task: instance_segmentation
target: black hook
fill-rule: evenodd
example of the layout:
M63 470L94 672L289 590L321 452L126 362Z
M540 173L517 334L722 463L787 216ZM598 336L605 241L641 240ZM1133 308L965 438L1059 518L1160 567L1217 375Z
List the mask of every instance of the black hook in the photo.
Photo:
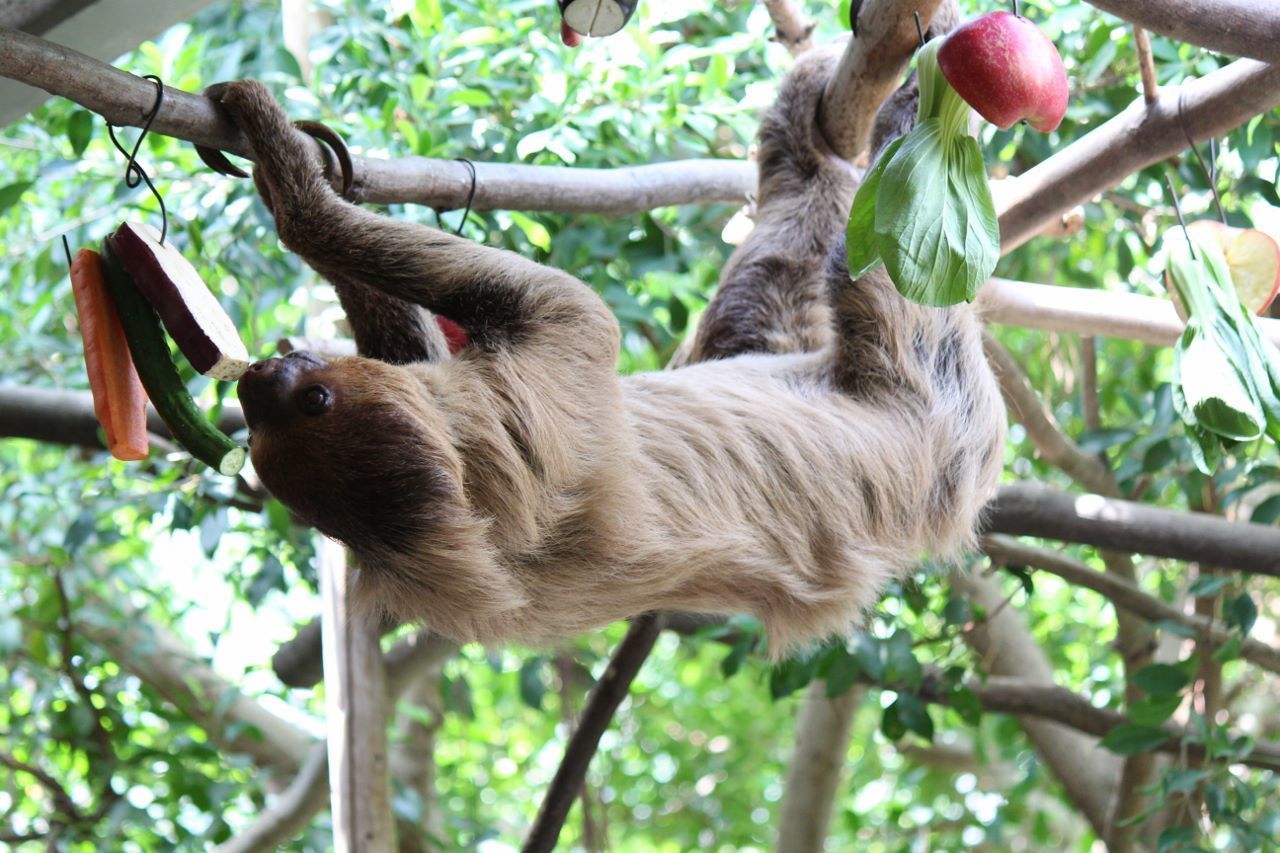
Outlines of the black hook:
M164 83L157 75L147 75L143 78L152 81L156 87L156 99L150 111L145 115L142 130L131 151L127 151L116 137L114 126L108 121L107 127L110 140L119 152L127 158L124 179L125 186L133 190L144 182L159 204L162 218L160 244L163 245L167 235L168 220L166 207L162 196L147 173L137 161L137 155L141 145L160 109L164 95Z
M460 157L454 160L462 163L468 168L470 179L470 187L464 207L463 216L454 232L455 236L461 236L464 227L471 211L478 184L476 168L473 162L466 158ZM439 209L435 209L437 226L441 226L442 222Z
M851 32L854 38L858 38L858 21L862 0L851 0L849 12L849 23Z
M1202 156L1191 135L1185 119L1184 108L1185 87L1180 87L1179 91L1177 112L1180 127L1188 143L1190 149L1195 156L1203 173L1208 181L1216 209L1220 220L1224 224L1228 224L1216 184L1216 142L1213 138L1209 139L1211 163L1207 164Z
M918 11L913 12L914 21L919 40L919 46L923 47L927 41Z
M468 195L464 207L464 212L461 220L455 233L460 236L469 216L477 189L477 172L474 163L468 159L459 157L454 159L464 164L469 169L470 183Z

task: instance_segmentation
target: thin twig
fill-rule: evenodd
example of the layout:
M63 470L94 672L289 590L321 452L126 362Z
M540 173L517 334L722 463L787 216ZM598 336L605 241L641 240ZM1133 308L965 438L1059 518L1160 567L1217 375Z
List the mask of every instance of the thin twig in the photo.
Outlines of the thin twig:
M1081 401L1084 423L1087 430L1096 431L1101 428L1101 423L1098 388L1097 355L1097 339L1093 336L1081 336Z
M1168 603L1145 592L1136 585L1116 575L1098 571L1057 551L1025 544L1008 536L994 535L982 538L980 547L993 560L1005 565L1018 565L1052 573L1073 585L1089 589L1105 597L1116 606L1152 622L1164 622L1180 625L1208 638L1214 646L1226 643L1233 636L1223 625L1201 615L1188 614ZM1241 657L1271 672L1280 674L1280 649L1253 638L1245 638L1241 650Z
M1151 45L1148 33L1143 27L1134 27L1134 38L1142 84L1143 97L1148 104L1154 103L1159 96L1157 79Z
M986 680L970 679L964 683L986 711L1041 717L1100 738L1119 726L1131 723L1125 716L1112 710L1096 707L1088 698L1061 686L1040 684L1003 676L989 676ZM917 690L900 683L880 683L863 677L864 682L881 688L911 693L930 703L950 705L955 694L944 686L945 682L939 673L929 669ZM1155 750L1177 755L1184 747L1191 756L1204 756L1204 745L1196 742L1197 735L1187 728L1169 722L1160 726L1170 738ZM1263 769L1280 770L1280 743L1258 742L1250 752L1229 762Z
M67 791L56 779L43 769L23 761L4 751L0 751L0 763L14 771L24 773L34 778L50 795L55 813L64 822L73 824L84 822L84 817Z
M1111 474L1097 457L1084 451L1066 435L1052 418L1031 386L1025 372L1009 352L988 333L984 338L984 350L995 372L1010 413L1024 428L1040 456L1069 476L1078 484L1091 491L1112 497L1119 497L1119 491Z
M627 634L617 648L604 673L591 692L577 727L570 739L561 763L549 787L523 848L523 853L545 853L554 849L565 819L583 783L587 769L602 736L618 707L627 695L632 682L651 650L665 622L665 615L646 614L634 620Z

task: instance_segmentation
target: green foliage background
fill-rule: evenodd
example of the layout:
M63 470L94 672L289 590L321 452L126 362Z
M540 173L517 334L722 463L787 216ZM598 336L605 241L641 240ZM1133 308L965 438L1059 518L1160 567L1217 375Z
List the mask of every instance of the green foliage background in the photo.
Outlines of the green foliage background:
M221 754L193 722L81 632L65 637L60 586L77 619L170 626L241 688L306 723L322 712L320 690L284 690L269 672L269 653L318 610L311 545L278 505L242 510L234 486L174 453L129 466L92 452L8 439L0 443L0 694L0 749L57 777L84 811L93 811L107 786L122 795L97 822L64 833L65 849L189 849L225 840L263 808L263 778L244 757ZM222 79L261 77L285 98L291 113L327 121L363 152L606 168L689 157L745 157L762 108L790 63L759 3L646 3L623 35L570 52L559 45L554 5L546 0L404 0L375 4L329 0L334 23L316 40L310 79L282 47L276 3L221 3L115 63L193 92ZM753 647L754 625L685 640L665 635L590 771L615 850L764 849L771 846L800 689L819 671L835 685L865 673L905 691L875 691L857 721L830 849L1088 849L1093 838L1009 718L978 714L957 690L959 710L926 709L909 691L926 662L963 674L976 668L958 633L976 613L927 570L883 601L865 634L773 669ZM53 101L0 134L0 243L6 287L0 319L0 382L52 388L86 388L60 237L92 246L123 218L157 218L147 193L127 189L101 120L64 101ZM563 679L554 658L568 656L578 673L599 674L619 627L554 650L466 650L445 669L447 707L437 753L449 848L518 843L562 751L561 702L579 703L589 678ZM616 311L625 331L622 371L661 367L702 308L730 249L719 237L734 209L691 207L612 217L503 212L470 215L463 233L568 270L594 286ZM1280 518L1275 447L1244 448L1212 482L1195 472L1168 400L1169 352L1124 341L1099 341L1102 431L1085 432L1079 398L1080 347L1076 337L1001 328L1060 423L1089 449L1106 453L1128 493L1167 508L1236 509L1266 525ZM282 335L333 333L339 314L331 290L278 246L269 216L246 183L227 181L203 169L188 145L152 134L141 153L170 206L172 238L222 296L254 355L267 355ZM1159 293L1151 267L1158 233L1172 222L1161 165L1141 172L1088 205L1088 230L1070 241L1035 241L1002 261L998 275L1063 285ZM984 148L991 171L1019 173L1112 116L1136 97L1137 69L1131 30L1081 2L1021 4L1060 46L1075 89L1066 123L1055 135L988 131ZM1047 576L1008 577L1008 591L1051 657L1061 684L1120 708L1123 686L1112 612L1103 599ZM1274 778L1216 765L1204 777L1213 825L1182 840L1216 849L1275 849L1280 839ZM1233 222L1276 204L1280 115L1272 113L1221 140L1219 184ZM1208 590L1237 631L1274 630L1276 585L1232 578ZM1232 724L1260 737L1280 737L1274 686L1227 655L1227 677L1240 688ZM49 817L48 797L31 776L0 769L0 813L12 832L40 831ZM1155 37L1161 84L1209 72L1225 60ZM1008 442L1008 477L1069 486L1063 475L1041 464L1016 425ZM974 752L982 765L958 774L912 758L925 740ZM1174 169L1190 216L1208 210L1207 178L1185 156ZM1171 600L1187 588L1185 565L1151 561L1144 586ZM806 7L824 38L842 30L849 3ZM291 849L322 849L329 843L324 816ZM190 389L213 406L230 390L191 376ZM435 223L432 210L394 205L392 215ZM68 663L95 695L94 712L67 674ZM410 819L422 805L400 791L395 807ZM94 740L94 713L103 716L110 744ZM581 840L576 808L564 839ZM1201 719L1208 742L1223 729ZM1183 696L1185 683L1155 689ZM1165 777L1166 792L1189 780Z

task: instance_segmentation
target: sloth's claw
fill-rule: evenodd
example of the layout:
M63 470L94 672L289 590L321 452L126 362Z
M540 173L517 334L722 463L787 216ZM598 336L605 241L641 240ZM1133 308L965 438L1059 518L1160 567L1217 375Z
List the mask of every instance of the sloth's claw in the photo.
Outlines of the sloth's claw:
M208 168L221 175L240 178L249 177L248 173L231 163L223 152L215 148L198 145L194 145L195 150L201 160ZM222 98L230 84L226 82L219 82L206 87L202 94L221 108Z
M342 198L348 198L354 179L354 172L353 163L349 150L340 135L327 126L319 122L307 120L298 120L293 123L295 127L321 142L331 150L337 159L341 175L341 193Z
M216 173L226 176L241 178L249 177L248 173L230 162L224 153L218 149L199 145L194 145L195 151L205 165Z

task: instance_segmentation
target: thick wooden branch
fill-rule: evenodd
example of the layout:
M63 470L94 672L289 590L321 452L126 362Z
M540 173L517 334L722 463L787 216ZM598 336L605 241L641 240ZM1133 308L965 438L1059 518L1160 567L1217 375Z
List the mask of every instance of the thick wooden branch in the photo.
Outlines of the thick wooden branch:
M1280 577L1280 528L1232 522L1216 516L1192 512L1177 512L1095 494L1069 494L1031 483L1018 483L1002 486L996 499L986 507L984 526L987 533L1005 533L1081 543L1113 550L1190 561L1262 575Z
M1093 590L1110 600L1116 607L1126 610L1151 622L1166 622L1183 626L1207 638L1216 646L1224 645L1233 635L1222 624L1195 614L1188 614L1112 573L1096 571L1085 564L1058 552L1025 544L1006 536L995 535L982 538L981 549L995 562L1002 565L1023 566L1052 573L1071 584ZM1273 673L1280 674L1280 649L1252 638L1246 638L1241 649L1241 657Z
M0 387L0 438L25 438L54 443L98 449L106 449L100 439L100 428L93 410L91 394L86 391L74 391L10 385ZM245 428L242 411L234 401L227 401L218 419L218 427L229 434ZM148 407L148 432L164 438L171 438L170 432L153 408Z
M532 827L522 848L523 853L548 853L554 849L565 819L582 786L588 766L597 749L600 739L629 690L631 684L665 624L665 616L646 614L634 620L628 632L615 651L606 670L592 690L577 726L570 738L564 756L550 785Z
M741 204L756 187L756 164L736 160L697 159L615 169L583 169L476 162L476 191L472 206L476 210L504 209L585 213L627 213L671 205L720 203ZM0 74L78 103L116 125L141 127L156 98L153 83L70 49L12 29L0 28ZM462 162L415 157L394 160L354 157L355 176L351 195L354 201L378 203L418 203L441 209L464 207L471 185L470 172ZM155 132L248 157L251 152L246 139L205 97L166 86L163 106L151 128Z
M845 160L852 161L868 148L876 110L903 81L910 59L921 42L913 14L918 12L922 27L927 28L936 14L947 16L948 27L958 16L953 0L864 0L858 15L857 35L848 41L838 66L825 90L819 112L819 126L824 138L833 151Z
M1273 0L1086 0L1089 4L1147 29L1177 40L1229 55L1248 57L1268 62L1280 62L1280 5Z
M1141 96L1121 113L1013 180L1003 181L995 198L1000 217L1001 247L1005 254L1029 239L1062 212L1123 181L1128 175L1188 148L1182 124L1196 142L1221 135L1280 104L1280 67L1246 59L1237 61L1202 78L1162 90L1155 102L1148 104ZM1180 101L1184 118L1178 120Z
M381 631L376 619L356 611L349 598L356 574L343 545L317 534L318 579L321 590L324 675L331 813L336 850L391 850L395 842L395 825L392 812L386 725L390 703L387 699L386 673L380 646Z

